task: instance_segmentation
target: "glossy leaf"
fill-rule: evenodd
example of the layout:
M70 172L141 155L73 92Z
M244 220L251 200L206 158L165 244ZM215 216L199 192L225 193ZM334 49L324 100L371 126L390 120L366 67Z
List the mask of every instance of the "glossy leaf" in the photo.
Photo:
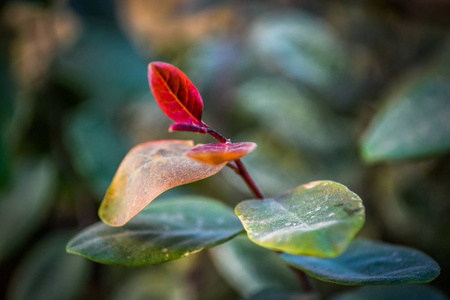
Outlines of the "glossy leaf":
M271 249L294 254L324 257L335 257L344 251L364 223L365 217L364 208L360 198L341 184L330 181L317 181L303 185L276 198L260 200L247 200L237 205L236 212L244 226L250 239L261 246Z
M332 259L322 259L318 258L285 254L281 256L287 263L306 272L312 276L324 281L350 285L368 285L391 284L414 283L422 283L429 282L437 277L440 272L440 267L435 261L425 254L417 250L405 247L387 244L363 239L359 239L352 243L348 249L339 257Z
M187 256L206 248L211 248L228 240L244 230L232 210L221 203L205 198L186 197L175 200L166 200L155 204L145 210L123 227L111 227L99 222L84 230L70 241L67 247L68 252L78 254L97 262L127 266L145 266L158 264Z
M447 81L440 78L433 77L413 82L400 92L395 95L395 99L378 115L364 136L362 144L362 152L364 159L368 162L372 162L418 158L450 151L450 123L449 119L450 105L450 87Z
M40 242L25 258L13 276L7 300L68 300L81 299L80 296L83 295L89 281L90 266L89 262L79 257L67 254L64 250L64 246L70 238L69 233L65 232L51 235Z
M7 256L14 252L14 250L31 237L45 219L45 217L51 209L54 199L53 195L55 190L56 172L53 165L49 161L43 160L42 161L21 163L16 170L11 188L0 195L0 262L4 261Z
M416 300L449 300L443 293L429 285L417 284L408 284L406 285L382 286L369 286L356 289L350 292L345 293L332 298L330 300L381 300L379 299L388 300L397 300L401 299Z
M226 165L211 166L197 162L184 154L193 147L193 141L169 140L165 140L146 143L135 146L126 156L119 167L100 207L99 211L99 215L103 222L112 226L122 226L137 214L163 192L174 187L210 177L220 171Z
M175 67L169 64L161 62L153 62L149 64L148 70L149 82L154 96L157 102L166 115L177 123L183 123L202 126L201 120L203 108L203 102L198 91L185 74Z
M232 240L210 251L213 261L217 269L227 282L239 292L242 296L248 297L264 290L271 289L295 291L301 291L301 287L295 274L280 258L276 253L258 246L253 243L245 236L238 236Z
M241 158L248 154L256 149L257 145L251 142L244 142L242 143L217 143L202 145L197 146L193 148L186 153L187 156L201 162L209 164L215 166L229 161L233 161Z

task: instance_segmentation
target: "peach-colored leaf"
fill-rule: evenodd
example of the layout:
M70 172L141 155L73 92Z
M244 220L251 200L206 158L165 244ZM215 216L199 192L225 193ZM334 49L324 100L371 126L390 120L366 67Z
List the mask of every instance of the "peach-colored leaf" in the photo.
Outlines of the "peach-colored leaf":
M217 166L229 161L233 161L241 158L242 157L255 150L257 146L255 143L249 142L244 142L242 143L216 143L212 144L200 145L188 151L186 155L196 160L210 165Z
M163 192L174 187L210 177L220 171L225 165L225 163L214 166L207 165L196 161L184 155L193 147L193 141L171 140L163 140L141 144L134 147L126 156L119 167L105 196L99 210L99 215L103 222L112 226L122 226L135 216L158 196Z

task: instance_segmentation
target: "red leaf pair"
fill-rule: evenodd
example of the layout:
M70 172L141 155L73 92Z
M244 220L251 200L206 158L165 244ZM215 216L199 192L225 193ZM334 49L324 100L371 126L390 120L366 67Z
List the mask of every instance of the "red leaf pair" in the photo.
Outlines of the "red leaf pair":
M169 64L161 62L153 62L149 64L148 71L149 82L154 96L157 102L165 114L177 123L168 128L171 131L190 131L200 133L207 133L207 126L201 120L203 108L203 102L201 96L196 88L184 73L177 68Z

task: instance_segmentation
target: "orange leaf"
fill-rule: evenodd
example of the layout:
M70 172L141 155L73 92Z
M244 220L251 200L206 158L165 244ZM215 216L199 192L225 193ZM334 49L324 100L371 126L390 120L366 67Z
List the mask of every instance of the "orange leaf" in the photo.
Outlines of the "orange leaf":
M185 154L193 147L193 141L169 140L164 140L160 141L150 142L135 146L126 156L119 167L105 196L99 210L99 215L103 222L112 226L122 226L135 216L158 196L163 192L174 187L210 177L220 171L225 165L225 163L214 166L205 165L187 157Z
M188 151L186 155L196 160L210 165L217 166L229 161L233 161L241 158L242 157L255 150L257 146L255 143L249 142L245 142L243 143L216 143L212 144L200 145Z

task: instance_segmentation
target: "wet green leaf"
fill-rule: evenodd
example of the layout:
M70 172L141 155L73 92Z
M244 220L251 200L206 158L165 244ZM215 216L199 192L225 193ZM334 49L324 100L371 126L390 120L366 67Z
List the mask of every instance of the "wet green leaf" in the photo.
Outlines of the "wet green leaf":
M443 293L429 285L409 285L385 286L370 286L359 288L347 293L331 298L331 300L381 300L379 299L388 300L398 300L402 299L415 300L421 300L425 299L430 300L449 300Z
M345 250L364 223L365 217L364 208L360 198L341 184L330 181L317 181L303 185L276 198L260 200L247 200L237 205L236 212L244 226L250 239L254 242L264 247L289 253L303 255L310 255L322 257L335 257Z
M8 295L8 300L65 300L78 299L82 295L89 280L89 275L90 267L89 262L79 257L67 254L64 250L64 246L70 237L68 233L58 233L48 237L39 243L25 259L13 277L12 285Z
M0 197L0 261L2 261L33 234L32 233L37 230L39 226L44 220L51 207L52 202L56 176L54 168L48 161L43 160L38 162L32 162L24 163L17 167L16 174L14 174L13 182L9 190L5 190Z
M71 240L67 246L67 252L81 255L94 261L102 263L129 266L145 266L158 264L187 256L206 248L210 248L220 244L232 238L243 230L239 221L230 209L221 203L203 197L185 197L174 200L168 199L150 206L122 227L111 227L102 223L95 224L87 228Z
M422 283L429 282L437 277L440 272L440 267L435 261L425 254L417 250L405 247L392 245L363 239L359 239L352 243L348 249L339 257L332 259L323 259L310 257L285 254L281 256L287 263L306 272L312 276L321 280L340 284L355 285L368 285L391 284L414 283Z
M228 242L210 251L213 261L219 272L231 286L233 286L242 296L247 297L251 296L263 290L270 289L276 289L294 291L302 291L296 276L285 264L276 253L258 246L253 243L245 236L239 236Z

